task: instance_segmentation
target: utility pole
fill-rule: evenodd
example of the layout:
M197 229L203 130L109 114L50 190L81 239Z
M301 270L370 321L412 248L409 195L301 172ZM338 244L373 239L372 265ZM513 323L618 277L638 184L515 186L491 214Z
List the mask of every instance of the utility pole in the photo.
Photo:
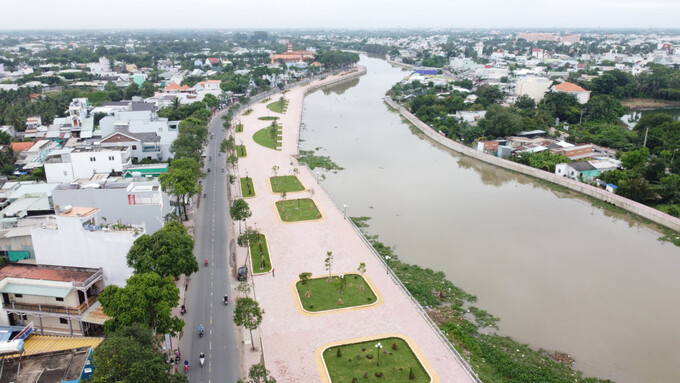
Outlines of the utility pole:
M646 128L645 136L644 140L643 147L646 147L647 138L648 134L649 127Z

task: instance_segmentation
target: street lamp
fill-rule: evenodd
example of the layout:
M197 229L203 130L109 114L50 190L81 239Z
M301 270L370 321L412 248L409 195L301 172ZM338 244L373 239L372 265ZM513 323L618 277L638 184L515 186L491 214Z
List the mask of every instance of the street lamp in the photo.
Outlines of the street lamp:
M320 181L320 173L318 172L316 172L316 175L317 183L321 182Z
M343 206L345 218L347 218L347 210L348 206L349 205L345 204Z
M383 347L381 343L379 342L374 346L378 349L377 354L378 354L377 361L377 366L379 366L380 356L381 351Z

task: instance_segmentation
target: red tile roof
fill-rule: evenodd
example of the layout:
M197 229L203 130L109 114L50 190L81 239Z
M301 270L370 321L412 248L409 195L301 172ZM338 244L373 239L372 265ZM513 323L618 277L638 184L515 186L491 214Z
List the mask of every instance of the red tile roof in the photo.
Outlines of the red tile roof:
M173 82L170 85L166 86L165 90L179 90L180 88L180 87L177 83Z
M88 269L82 268L66 267L42 265L16 264L8 264L0 269L0 280L7 278L18 278L38 280L43 280L67 282L75 281L79 282L83 282L96 273L96 270L92 271L88 271Z
M215 64L219 63L219 60L217 58L209 58L207 59L211 64Z
M586 90L579 86L575 84L568 82L564 82L562 83L554 86L554 89L565 92L586 92Z
M13 151L18 152L25 151L31 148L34 144L34 142L12 142L10 145L13 150Z

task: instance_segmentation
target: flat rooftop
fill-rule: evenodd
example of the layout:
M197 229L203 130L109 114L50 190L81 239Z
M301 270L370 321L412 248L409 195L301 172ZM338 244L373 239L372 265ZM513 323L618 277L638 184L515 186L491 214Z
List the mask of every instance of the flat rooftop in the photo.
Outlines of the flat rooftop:
M38 265L11 263L0 267L0 280L7 278L13 278L56 281L69 282L75 281L80 282L84 282L98 271L98 269L59 266L43 265Z
M67 212L59 212L58 214L59 216L70 217L85 217L94 213L98 211L100 209L95 208L85 207L73 207Z
M4 365L2 377L0 379L0 383L51 383L65 381L79 381L83 368L89 355L90 347L84 347L79 349L56 352L25 357L21 360L21 367L19 376L19 364L17 358L12 358L7 360Z

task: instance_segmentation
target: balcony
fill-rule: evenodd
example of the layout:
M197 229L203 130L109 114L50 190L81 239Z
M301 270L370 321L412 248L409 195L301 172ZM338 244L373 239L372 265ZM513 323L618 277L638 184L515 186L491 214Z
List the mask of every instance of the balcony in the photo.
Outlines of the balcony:
M79 317L83 315L87 309L97 301L97 296L90 296L87 301L76 307L71 307L52 305L35 304L14 302L14 301L4 305L4 309L9 313L22 314L41 315Z

